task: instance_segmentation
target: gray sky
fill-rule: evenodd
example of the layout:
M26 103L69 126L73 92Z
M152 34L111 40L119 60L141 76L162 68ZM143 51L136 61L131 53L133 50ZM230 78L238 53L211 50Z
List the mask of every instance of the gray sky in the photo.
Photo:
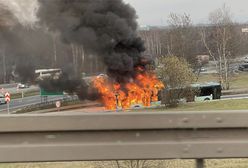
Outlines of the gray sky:
M195 24L202 23L208 23L208 14L212 11L216 9L221 7L225 3L229 8L230 6L231 11L234 21L243 22L248 22L248 0L123 0L126 2L131 4L136 10L139 17L139 25L166 25L168 16L170 12L177 13L181 13L179 14L186 13L190 14L191 18Z

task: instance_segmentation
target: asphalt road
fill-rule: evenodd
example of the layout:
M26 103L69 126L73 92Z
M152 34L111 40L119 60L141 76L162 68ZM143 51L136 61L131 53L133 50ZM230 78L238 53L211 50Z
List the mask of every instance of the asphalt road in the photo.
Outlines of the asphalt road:
M24 92L24 94L27 92L35 91L39 91L39 87L37 86L32 86L34 85L30 86L29 88L19 89L15 88L17 87L2 88L4 89L4 92L9 92L11 94L20 93Z
M248 98L248 94L237 94L235 95L231 95L221 96L221 99L241 99Z
M11 112L12 112L18 109L24 108L24 107L40 103L41 102L41 98L40 95L35 96L28 97L21 99L17 99L11 100L10 105L9 103L10 111ZM6 104L2 104L1 106L0 104L0 114L6 114L7 112L7 106ZM48 97L48 101L53 101L58 100L63 98L63 96L50 96L52 97Z

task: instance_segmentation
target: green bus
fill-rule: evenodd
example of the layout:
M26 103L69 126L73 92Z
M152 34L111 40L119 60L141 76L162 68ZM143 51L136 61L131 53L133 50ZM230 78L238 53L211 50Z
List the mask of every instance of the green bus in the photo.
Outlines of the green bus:
M199 90L198 91L195 96L194 99L194 101L198 102L201 101L214 100L219 99L221 98L221 94L222 88L220 83L210 82L209 83L199 84L191 84L192 88Z

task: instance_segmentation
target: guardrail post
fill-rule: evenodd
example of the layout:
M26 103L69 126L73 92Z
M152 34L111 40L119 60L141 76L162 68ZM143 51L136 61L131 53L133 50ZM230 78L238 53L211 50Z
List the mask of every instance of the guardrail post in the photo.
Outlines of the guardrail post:
M204 168L204 159L197 159L196 162L196 168Z

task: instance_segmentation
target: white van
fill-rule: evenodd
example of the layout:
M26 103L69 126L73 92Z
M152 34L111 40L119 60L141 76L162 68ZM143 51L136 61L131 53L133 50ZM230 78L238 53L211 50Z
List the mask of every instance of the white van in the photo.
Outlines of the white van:
M7 103L5 99L5 96L1 94L0 95L0 104L6 104Z

